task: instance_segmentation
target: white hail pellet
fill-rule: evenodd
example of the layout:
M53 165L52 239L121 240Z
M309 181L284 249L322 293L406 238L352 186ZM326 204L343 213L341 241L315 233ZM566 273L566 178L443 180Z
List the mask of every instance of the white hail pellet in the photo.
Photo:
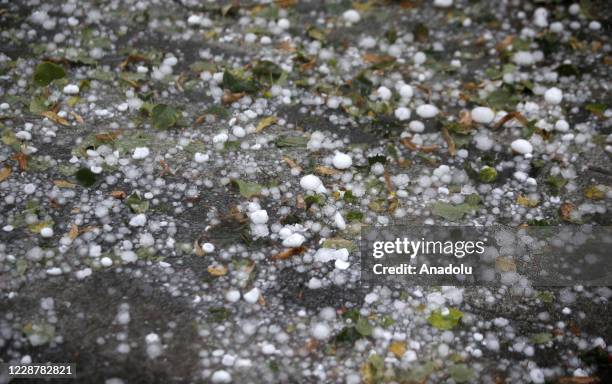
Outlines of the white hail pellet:
M528 154L532 153L533 149L533 148L532 144L528 141L523 139L516 139L518 140L514 140L511 144L511 149L516 152L522 154Z
M332 163L335 168L342 169L346 169L352 166L352 158L348 155L344 153L340 152L336 152L332 161Z
M396 109L394 113L395 117L399 120L402 121L409 119L411 115L410 109L409 109L405 107L400 107Z
M139 159L143 159L149 156L150 152L148 148L146 147L136 147L133 152L132 158L137 160Z
M416 112L420 117L425 118L431 118L435 117L438 113L439 111L437 107L433 105L429 104L424 104L416 108Z
M344 20L350 23L355 23L359 22L361 18L359 13L355 10L351 9L346 11L342 14L342 16Z
M471 112L471 116L474 121L479 123L488 124L492 122L495 116L495 115L492 109L487 107L474 107Z
M63 93L70 95L78 94L80 90L78 86L74 84L67 84L63 89Z
M317 176L310 174L302 177L300 181L300 186L305 189L313 191L319 193L326 193L327 191L322 182Z
M545 101L549 104L555 105L560 104L563 98L563 94L561 90L559 88L553 87L546 91L544 95Z

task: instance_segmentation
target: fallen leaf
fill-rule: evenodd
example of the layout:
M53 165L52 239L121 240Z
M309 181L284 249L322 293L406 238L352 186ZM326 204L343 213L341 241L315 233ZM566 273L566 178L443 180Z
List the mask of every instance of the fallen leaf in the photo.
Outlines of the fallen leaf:
M61 117L56 113L52 111L45 111L40 114L45 117L46 117L51 120L58 124L66 126L70 125L68 121L65 119Z
M600 383L599 379L595 377L561 377L557 379L558 384L593 384Z
M53 182L55 186L59 187L60 188L68 188L72 189L76 187L76 184L70 182L65 180L54 180Z
M271 259L274 260L285 260L291 258L291 257L296 255L301 254L306 251L306 247L302 246L298 247L296 247L285 250L279 253L272 256Z
M286 156L283 156L283 161L284 161L293 169L297 169L300 173L302 170L302 169L295 161L290 158Z
M505 123L513 119L515 119L520 122L523 126L528 126L529 122L520 112L514 111L508 113L501 118L493 127L493 129L498 129L502 127Z
M96 140L103 142L112 142L116 140L119 136L121 133L121 129L117 131L97 134L95 136Z
M566 202L560 205L559 212L560 218L565 221L571 221L571 214L574 210L575 209L575 205L569 202Z
M276 116L269 116L260 120L256 128L256 133L260 133L262 131L266 128L275 123L279 120Z
M123 199L127 196L126 192L119 190L115 190L110 193L112 197L113 197L117 199Z
M12 172L12 168L10 166L6 165L0 170L0 182L1 182L5 180L10 176Z
M363 61L367 63L373 64L377 64L393 60L395 60L396 59L392 56L386 55L379 55L371 53L365 53L362 57Z
M84 119L79 115L73 111L70 111L70 113L75 119L79 124L84 124Z
M222 265L220 265L214 266L212 265L207 268L208 273L213 276L217 277L226 275L228 271L226 267Z
M456 154L456 148L455 143L446 127L442 127L442 135L447 144L449 153L453 158Z
M334 169L329 167L322 166L318 166L314 168L315 173L325 176L331 176L340 173L340 171Z
M225 104L230 104L234 102L239 100L247 94L244 92L239 92L233 93L226 89L222 97L222 102Z
M496 270L503 272L515 272L516 270L516 264L513 258L501 256L496 258L495 265Z
M200 242L196 239L194 242L193 247L194 245L194 252L196 255L197 256L204 256L204 251L199 243Z
M78 237L79 233L78 227L76 224L72 223L71 226L71 228L69 232L69 236L71 240L75 240Z
M401 359L405 353L407 349L406 348L406 344L398 341L393 341L389 347L389 351L393 353L398 359Z
M146 57L142 55L134 54L130 54L124 61L119 64L119 68L122 72L130 63L141 62L149 62L150 60Z
M17 152L11 156L11 159L15 160L18 162L20 170L22 171L26 170L28 162L28 156L21 152Z

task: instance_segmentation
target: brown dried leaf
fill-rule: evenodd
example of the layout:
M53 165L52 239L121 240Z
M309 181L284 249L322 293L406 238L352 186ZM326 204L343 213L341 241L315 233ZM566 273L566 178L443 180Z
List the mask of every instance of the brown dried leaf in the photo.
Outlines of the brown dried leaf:
M521 123L522 125L526 126L530 123L529 122L521 113L516 111L512 111L503 116L493 127L493 129L498 129L502 127L505 123L513 119L515 119Z
M125 70L125 69L129 63L140 62L149 62L150 60L144 56L136 54L130 54L124 61L119 64L119 68L121 71Z
M442 135L448 146L448 150L450 155L453 157L456 155L456 148L455 143L448 130L446 127L442 127Z
M103 142L112 142L116 140L120 135L122 131L121 130L117 130L112 132L96 134L95 136L96 140Z
M569 202L566 202L560 205L559 212L560 218L565 221L571 221L571 214L575 209L575 205Z
M305 252L306 248L307 247L301 246L300 247L290 248L272 256L271 259L274 260L285 260L290 258L293 256L301 254Z
M222 102L225 104L230 104L241 99L241 98L245 96L246 92L241 92L233 93L227 90L223 93Z
M600 383L600 380L596 377L561 377L557 380L558 384L593 384Z
M110 195L115 198L118 199L122 200L123 199L127 196L126 192L125 192L121 190L115 190L111 192Z
M371 53L365 53L362 57L363 61L370 64L377 64L390 61L396 59L392 56L388 55L379 55Z
M10 166L6 165L0 170L0 182L1 182L5 180L10 176L12 172L12 168Z
M496 270L503 272L512 272L516 271L516 264L513 258L501 256L496 258L496 260L495 264Z
M22 171L26 170L28 162L28 156L21 152L17 152L11 156L11 159L15 160L18 162L20 171Z
M315 173L325 176L332 176L337 174L341 172L337 170L329 167L322 166L318 166L314 168Z
M79 115L73 111L70 111L70 113L75 119L79 124L84 124L84 119Z
M292 169L296 169L300 172L302 171L302 167L299 166L295 161L290 158L286 156L283 156L283 161L287 163Z
M511 35L507 35L503 40L496 44L496 49L499 53L504 52L507 48L507 47L511 45L515 37L516 36Z
M69 232L69 236L71 240L75 240L78 236L79 234L79 230L77 225L73 223L71 224L71 228Z
M40 114L45 117L46 117L51 120L58 124L66 126L70 125L68 121L65 119L59 116L56 112L52 111L45 111Z

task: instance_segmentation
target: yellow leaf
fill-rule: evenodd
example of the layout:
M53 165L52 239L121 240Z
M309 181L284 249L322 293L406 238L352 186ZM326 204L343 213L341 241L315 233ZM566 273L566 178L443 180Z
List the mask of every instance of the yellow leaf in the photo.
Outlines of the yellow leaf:
M584 190L584 194L588 199L595 200L600 200L604 198L605 196L605 191L597 185L593 185L588 187Z
M519 195L517 198L517 204L527 207L532 208L537 207L539 203L537 200L533 200L526 197L522 195Z
M256 128L256 133L258 133L262 131L269 126L277 122L278 118L275 116L268 116L259 121L259 122Z
M59 124L66 126L70 126L69 122L65 119L61 117L56 113L52 111L46 111L41 113L41 115L48 118L58 124Z
M212 265L208 267L208 273L212 275L213 276L217 277L226 275L228 271L226 267L222 265L220 265L214 266Z
M4 166L0 171L0 182L1 182L5 180L10 176L12 172L12 168L9 166Z
M390 351L400 360L405 353L406 351L406 346L404 343L397 341L393 341L395 342L392 342L389 348L389 352Z
M68 188L72 189L76 187L76 185L72 183L65 180L55 180L53 181L54 185L55 185L60 188Z

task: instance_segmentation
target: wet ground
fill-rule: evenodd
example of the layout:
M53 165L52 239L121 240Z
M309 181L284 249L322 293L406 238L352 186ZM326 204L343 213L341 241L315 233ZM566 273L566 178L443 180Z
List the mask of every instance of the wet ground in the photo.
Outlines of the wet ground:
M0 363L75 362L79 383L347 383L478 382L593 383L610 381L611 289L604 287L364 287L360 282L358 243L361 225L414 224L609 225L612 194L610 82L612 7L604 1L565 2L390 1L348 2L295 1L220 3L179 0L171 2L56 2L20 1L0 4L0 162ZM432 208L437 202L463 207L473 195L479 201L455 219ZM316 256L334 249L347 249L346 268ZM496 116L482 123L472 108L484 106ZM308 174L317 175L325 193L303 181ZM496 168L494 179L483 179L482 168ZM337 151L351 156L348 168L337 159ZM532 149L524 152L513 143L523 138ZM436 313L450 321L449 327L431 320ZM555 102L551 89L563 90L563 101ZM516 119L497 125L508 112L518 114ZM448 319L449 308L461 314L457 321ZM418 108L436 106L433 116ZM291 233L299 242L285 242Z

